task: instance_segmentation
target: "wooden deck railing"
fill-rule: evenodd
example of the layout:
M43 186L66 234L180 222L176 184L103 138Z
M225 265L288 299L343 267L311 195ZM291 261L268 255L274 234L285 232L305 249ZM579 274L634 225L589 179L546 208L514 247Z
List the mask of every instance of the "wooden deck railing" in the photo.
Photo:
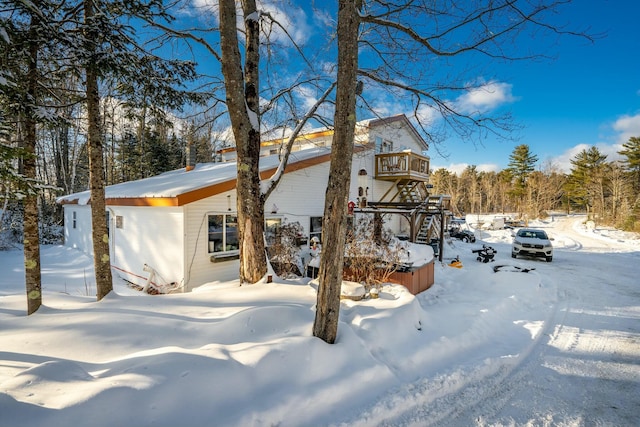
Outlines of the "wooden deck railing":
M376 178L380 179L389 178L403 178L422 181L427 181L429 177L429 158L420 154L408 151L393 153L382 153L376 155L376 165L375 170Z

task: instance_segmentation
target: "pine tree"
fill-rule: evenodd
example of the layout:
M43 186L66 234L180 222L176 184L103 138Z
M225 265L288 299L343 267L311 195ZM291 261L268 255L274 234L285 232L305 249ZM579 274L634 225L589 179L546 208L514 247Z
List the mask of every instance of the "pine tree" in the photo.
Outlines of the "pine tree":
M510 160L507 168L511 173L514 180L513 184L513 188L510 194L517 204L519 213L523 213L526 209L525 206L531 206L531 200L524 200L528 193L527 188L527 180L529 176L535 169L535 164L538 160L537 156L531 153L528 145L523 144L516 147L515 148L509 158Z
M640 137L630 137L628 141L623 144L623 150L617 152L627 158L622 162L625 164L626 168L633 176L633 186L636 194L640 193Z
M570 161L573 166L571 170L565 187L570 203L576 207L586 209L589 218L591 219L593 206L603 185L601 177L603 176L605 163L607 156L602 154L594 145L587 150L583 150L579 153Z
M538 160L537 156L531 153L528 145L522 144L515 147L512 153L509 157L510 161L507 168L510 170L515 181L515 185L518 191L524 193L528 176L535 170L535 164Z

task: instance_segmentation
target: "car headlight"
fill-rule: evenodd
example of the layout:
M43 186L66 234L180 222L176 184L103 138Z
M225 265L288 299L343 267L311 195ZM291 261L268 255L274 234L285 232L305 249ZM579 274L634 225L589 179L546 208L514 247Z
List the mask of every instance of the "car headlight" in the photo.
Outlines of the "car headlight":
M517 245L521 245L521 242L517 241L519 240L515 240L514 239L513 244Z

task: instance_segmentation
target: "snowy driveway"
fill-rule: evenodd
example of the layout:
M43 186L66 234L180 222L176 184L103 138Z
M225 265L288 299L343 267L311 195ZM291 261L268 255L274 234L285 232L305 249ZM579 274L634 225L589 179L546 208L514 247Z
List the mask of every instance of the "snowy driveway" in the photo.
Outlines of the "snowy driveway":
M376 420L376 424L391 426L494 426L498 425L563 426L638 426L640 422L640 257L638 241L628 240L628 236L602 231L587 231L576 218L558 218L544 226L554 239L556 251L553 263L520 259L517 264L536 268L543 286L557 289L557 300L549 308L549 317L541 328L541 337L533 342L527 353L519 355L514 365L505 364L487 375L480 374L467 381L459 388L434 399L433 377L407 386L395 396L383 397L389 417ZM482 239L490 243L504 256L510 249L506 232L483 232ZM468 259L464 268L479 268ZM479 367L466 372L486 372ZM447 378L436 378L443 383ZM394 406L391 401L402 402Z

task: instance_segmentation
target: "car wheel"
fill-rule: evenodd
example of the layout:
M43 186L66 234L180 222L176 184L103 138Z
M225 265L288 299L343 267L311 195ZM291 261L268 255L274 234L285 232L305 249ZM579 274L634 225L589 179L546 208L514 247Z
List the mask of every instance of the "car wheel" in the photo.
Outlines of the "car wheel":
M511 257L515 259L516 257L517 259L517 256L513 251L511 254Z
M551 256L547 256L546 259L547 262L552 262L553 257Z
M466 236L462 238L462 240L464 243L468 243L469 242L469 238Z

